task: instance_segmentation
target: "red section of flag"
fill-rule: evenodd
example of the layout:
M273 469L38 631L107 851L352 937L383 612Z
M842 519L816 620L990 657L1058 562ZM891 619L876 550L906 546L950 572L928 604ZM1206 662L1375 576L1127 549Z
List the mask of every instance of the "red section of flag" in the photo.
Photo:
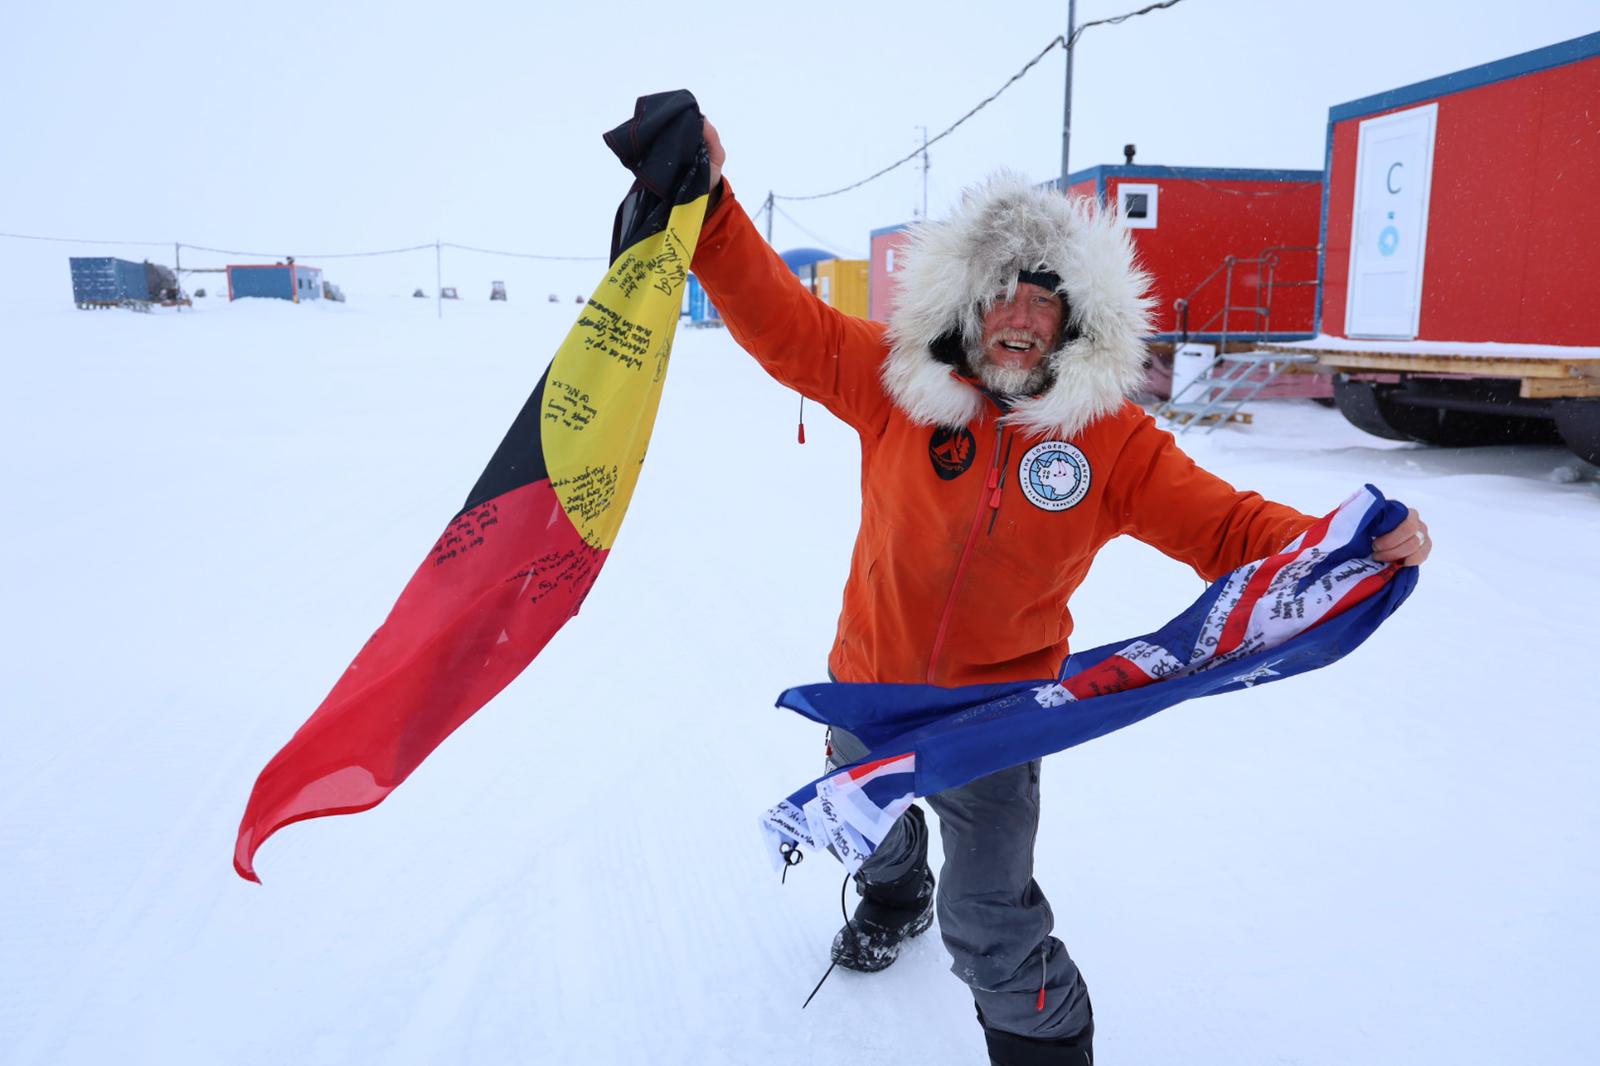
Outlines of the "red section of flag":
M1300 536L1298 548L1286 548L1262 560L1242 591L1239 602L1232 608L1213 652L1213 657L1221 657L1232 652L1240 645L1248 631L1254 609L1281 570L1286 566L1300 558L1304 551L1320 544L1325 537L1340 509L1336 509L1321 518Z
M1079 672L1061 683L1077 699L1088 699L1096 696L1129 690L1151 683L1154 679L1134 663L1120 655L1111 655L1097 664Z
M394 607L314 713L259 775L238 831L234 862L239 875L254 881L253 856L268 836L296 820L368 810L387 796L445 738L518 675L581 604L608 554L583 542L546 479L512 490L455 518L403 590Z

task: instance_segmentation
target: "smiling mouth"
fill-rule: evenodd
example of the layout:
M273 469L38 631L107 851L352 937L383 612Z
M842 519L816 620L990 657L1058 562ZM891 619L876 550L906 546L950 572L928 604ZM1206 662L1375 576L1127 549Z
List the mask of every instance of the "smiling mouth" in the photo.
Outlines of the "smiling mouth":
M1026 352L1034 349L1037 345L1032 342L1025 342L1009 340L1003 340L999 342L1002 347L1009 351L1019 353Z

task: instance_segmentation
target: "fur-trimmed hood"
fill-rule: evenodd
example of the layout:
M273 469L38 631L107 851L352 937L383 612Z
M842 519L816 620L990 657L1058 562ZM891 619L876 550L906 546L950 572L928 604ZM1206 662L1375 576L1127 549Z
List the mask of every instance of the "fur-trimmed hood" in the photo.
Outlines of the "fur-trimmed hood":
M1013 291L1020 270L1056 273L1067 308L1062 345L1047 357L1055 378L1042 394L1016 401L1004 420L1025 430L1069 438L1101 416L1115 411L1143 382L1151 299L1145 295L1150 278L1137 267L1131 239L1110 212L1089 201L1034 187L1018 175L1003 171L963 194L962 203L950 218L914 225L908 244L901 250L896 302L889 319L890 351L882 372L889 397L916 422L956 428L976 418L986 401L976 385L958 376L953 354L975 351L982 335L982 318L998 293Z

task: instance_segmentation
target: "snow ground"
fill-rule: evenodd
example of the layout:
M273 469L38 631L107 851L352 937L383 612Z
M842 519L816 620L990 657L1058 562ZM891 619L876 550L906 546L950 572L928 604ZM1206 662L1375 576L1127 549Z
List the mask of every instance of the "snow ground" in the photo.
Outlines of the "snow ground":
M720 330L682 332L649 463L617 549L584 609L529 670L372 813L293 825L260 852L261 888L232 873L232 838L255 774L325 695L466 493L573 317L571 305L462 303L437 322L432 303L395 299L316 306L206 300L185 314L80 313L64 300L0 306L0 484L5 490L0 773L0 1060L9 1063L980 1063L982 1038L935 935L916 940L894 968L872 978L837 972L802 1014L839 918L839 868L815 856L778 885L757 845L757 813L818 770L820 731L770 705L780 688L821 678L856 518L856 447L848 429L808 404L806 446L794 445L795 397L766 379ZM1375 440L1304 401L1260 405L1255 425L1183 438L1198 460L1237 483L1320 514L1366 480L1423 510L1438 543L1417 594L1366 648L1322 673L1188 706L1047 761L1038 874L1097 1003L1098 1053L1107 1064L1592 1062L1592 968L1600 949L1600 727L1593 693L1600 482L1560 448L1428 449ZM1184 567L1127 540L1108 547L1073 605L1084 647L1150 630L1190 601L1202 586Z

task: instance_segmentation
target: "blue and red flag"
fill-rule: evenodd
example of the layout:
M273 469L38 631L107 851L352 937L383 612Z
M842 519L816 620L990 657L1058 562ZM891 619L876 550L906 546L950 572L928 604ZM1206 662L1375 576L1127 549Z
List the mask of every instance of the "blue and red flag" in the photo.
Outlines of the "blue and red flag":
M580 606L608 556L640 473L662 389L688 271L707 206L710 174L700 112L692 95L682 90L640 98L633 118L605 135L607 144L636 177L613 226L610 267L470 493L401 593L391 611L304 726L261 770L237 835L234 865L239 875L253 881L255 851L276 830L302 819L367 810L382 801L450 734L517 676Z
M912 801L1107 734L1185 700L1262 684L1333 663L1357 647L1412 593L1418 570L1372 560L1372 539L1400 524L1408 510L1368 485L1272 556L1245 565L1215 582L1183 613L1153 633L1069 656L1057 678L941 689L937 686L834 683L791 688L780 696L778 705L855 734L870 750L864 759L822 776L769 809L761 821L775 861L781 862L802 847L828 847L854 872Z

